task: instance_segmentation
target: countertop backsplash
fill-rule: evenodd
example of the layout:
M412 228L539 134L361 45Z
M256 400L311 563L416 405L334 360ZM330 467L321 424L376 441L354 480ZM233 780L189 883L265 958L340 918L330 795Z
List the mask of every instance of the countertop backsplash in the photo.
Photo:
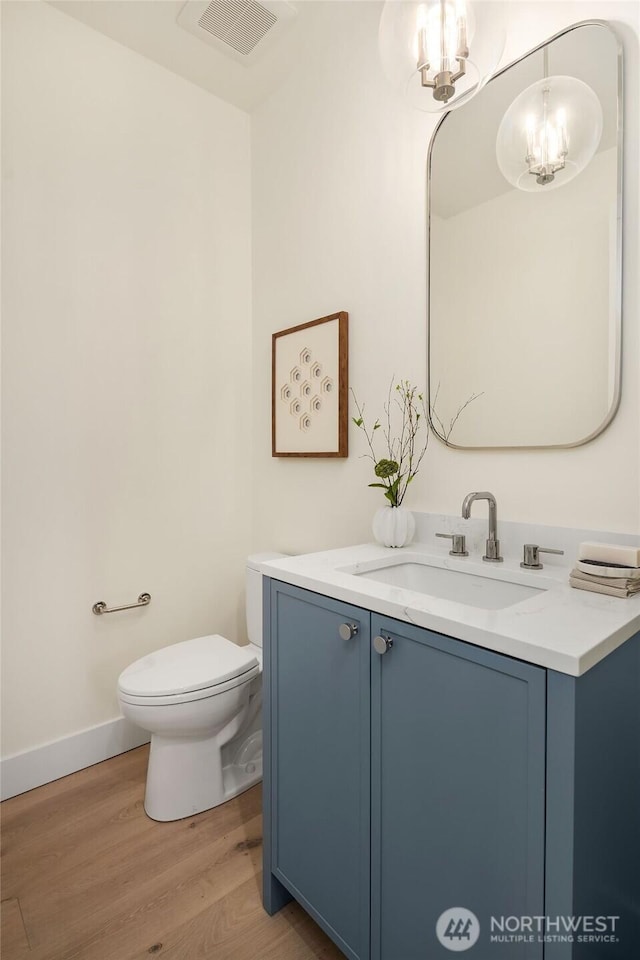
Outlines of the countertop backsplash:
M501 518L498 501L498 538L501 543L501 553L508 560L522 560L524 543L532 543L545 547L564 550L564 556L543 554L541 559L546 567L572 567L577 556L578 546L582 541L593 540L601 542L635 546L640 546L640 534L628 534L592 529L579 529L509 521ZM429 544L435 553L449 554L450 541L436 537L435 533L464 534L470 556L481 557L484 552L485 541L488 535L488 514L486 504L479 502L473 506L478 512L467 521L460 516L413 512L416 523L414 542Z

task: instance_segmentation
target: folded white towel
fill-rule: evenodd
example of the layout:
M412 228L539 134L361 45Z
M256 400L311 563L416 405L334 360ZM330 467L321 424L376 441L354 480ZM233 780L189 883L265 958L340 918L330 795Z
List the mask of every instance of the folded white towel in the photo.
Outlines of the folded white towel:
M621 598L627 598L635 596L640 596L640 590L618 587L591 582L573 577L569 580L571 587L578 589Z
M631 593L640 591L640 580L623 577L616 578L610 577L600 577L584 572L576 568L571 571L570 577L574 579L582 580L588 583L595 583L604 586L609 586L621 589L627 590Z

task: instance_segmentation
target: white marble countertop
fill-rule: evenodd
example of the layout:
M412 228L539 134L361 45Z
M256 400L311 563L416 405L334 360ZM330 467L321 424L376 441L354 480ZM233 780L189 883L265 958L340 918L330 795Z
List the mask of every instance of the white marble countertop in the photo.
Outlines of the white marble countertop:
M570 565L555 560L541 571L527 571L520 568L518 560L508 557L499 565L484 563L479 557L453 558L448 555L448 548L425 543L414 543L397 551L372 543L264 562L261 566L263 574L284 582L547 668L579 677L640 630L640 595L627 599L606 596L570 588L568 581ZM371 580L353 574L390 560L400 562L400 554L404 563L410 563L413 558L442 568L544 589L529 598L503 609L484 609Z

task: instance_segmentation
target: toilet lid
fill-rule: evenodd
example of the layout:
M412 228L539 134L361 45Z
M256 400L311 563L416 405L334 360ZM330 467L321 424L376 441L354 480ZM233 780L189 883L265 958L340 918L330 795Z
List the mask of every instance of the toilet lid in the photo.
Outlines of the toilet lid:
M173 695L212 687L235 678L257 666L258 662L252 646L239 647L221 635L211 635L178 643L156 651L136 661L124 670L120 676L118 686L123 693L136 696L154 696Z

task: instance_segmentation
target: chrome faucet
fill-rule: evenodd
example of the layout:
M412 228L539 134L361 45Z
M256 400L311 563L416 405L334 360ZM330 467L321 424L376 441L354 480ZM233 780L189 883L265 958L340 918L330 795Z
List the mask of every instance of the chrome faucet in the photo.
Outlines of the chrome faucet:
M485 554L482 559L489 562L502 562L504 558L500 554L500 542L497 538L497 503L495 497L490 492L485 491L481 492L472 492L465 497L462 507L462 517L469 520L471 513L471 504L477 500L487 500L489 505L489 535L486 541L486 547Z

